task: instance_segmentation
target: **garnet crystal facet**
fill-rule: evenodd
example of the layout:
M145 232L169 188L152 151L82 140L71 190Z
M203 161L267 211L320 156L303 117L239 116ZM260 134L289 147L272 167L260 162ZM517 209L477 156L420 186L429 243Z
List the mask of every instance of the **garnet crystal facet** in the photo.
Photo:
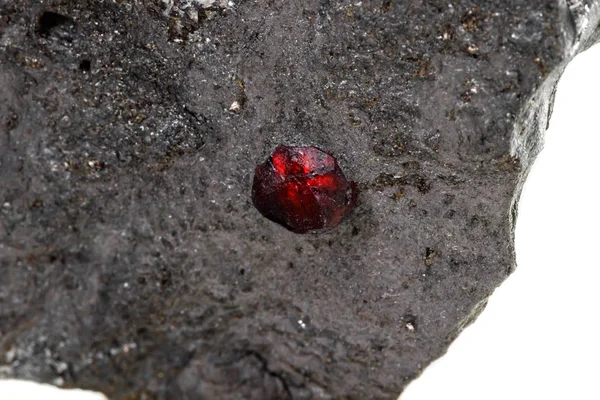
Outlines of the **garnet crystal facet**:
M305 146L291 147L279 145L268 160L256 168L252 191L253 202L258 211L267 218L282 225L293 232L301 233L335 227L351 212L356 203L358 191L355 182L350 182L346 179L337 162L333 156L314 146Z

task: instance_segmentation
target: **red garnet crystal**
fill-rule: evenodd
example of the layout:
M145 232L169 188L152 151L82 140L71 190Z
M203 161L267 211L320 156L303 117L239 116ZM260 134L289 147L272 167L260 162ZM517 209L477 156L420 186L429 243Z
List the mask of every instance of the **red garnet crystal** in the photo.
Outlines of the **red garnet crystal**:
M358 191L355 182L348 182L334 157L314 146L292 147L279 145L268 160L256 168L252 191L253 203L260 213L269 219L296 233L301 233L335 227L351 212L356 203Z

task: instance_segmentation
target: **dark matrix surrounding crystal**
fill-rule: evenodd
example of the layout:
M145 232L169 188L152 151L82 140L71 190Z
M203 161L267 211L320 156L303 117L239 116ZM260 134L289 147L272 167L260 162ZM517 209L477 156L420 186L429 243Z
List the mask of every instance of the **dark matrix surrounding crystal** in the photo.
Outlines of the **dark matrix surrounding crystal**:
M513 227L520 189L546 130L555 83L569 60L597 40L598 0L306 1L140 0L136 1L0 0L0 377L16 377L103 391L112 399L393 399L476 318L491 293L514 269ZM280 144L314 146L336 156L338 168L361 189L356 206L335 229L299 235L265 218L253 205L251 192L255 170Z

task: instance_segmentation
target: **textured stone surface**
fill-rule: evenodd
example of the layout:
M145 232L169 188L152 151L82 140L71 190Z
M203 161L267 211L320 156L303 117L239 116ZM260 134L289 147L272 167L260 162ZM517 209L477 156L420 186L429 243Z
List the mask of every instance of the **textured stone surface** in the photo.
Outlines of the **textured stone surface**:
M0 1L0 376L25 378L103 391L113 399L393 399L480 313L489 295L514 268L512 224L522 181L539 148L556 80L571 57L597 41L597 5L595 1L338 1L268 2L154 1ZM279 144L317 146L336 155L348 179L358 182L362 193L353 214L333 231L299 236L263 218L252 206L250 192L254 169Z

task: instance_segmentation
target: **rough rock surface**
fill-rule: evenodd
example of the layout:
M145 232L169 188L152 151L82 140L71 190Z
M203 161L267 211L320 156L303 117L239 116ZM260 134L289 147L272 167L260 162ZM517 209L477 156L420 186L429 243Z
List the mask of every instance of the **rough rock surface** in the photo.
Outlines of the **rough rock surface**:
M308 1L57 0L0 0L0 376L24 378L102 391L113 399L394 399L483 309L487 298L514 268L513 225L520 186L541 143L557 78L571 57L597 41L597 0ZM250 202L253 169L279 144L319 146L335 155L349 179L359 182L361 192L356 210L342 225L326 233L297 235L263 218Z

